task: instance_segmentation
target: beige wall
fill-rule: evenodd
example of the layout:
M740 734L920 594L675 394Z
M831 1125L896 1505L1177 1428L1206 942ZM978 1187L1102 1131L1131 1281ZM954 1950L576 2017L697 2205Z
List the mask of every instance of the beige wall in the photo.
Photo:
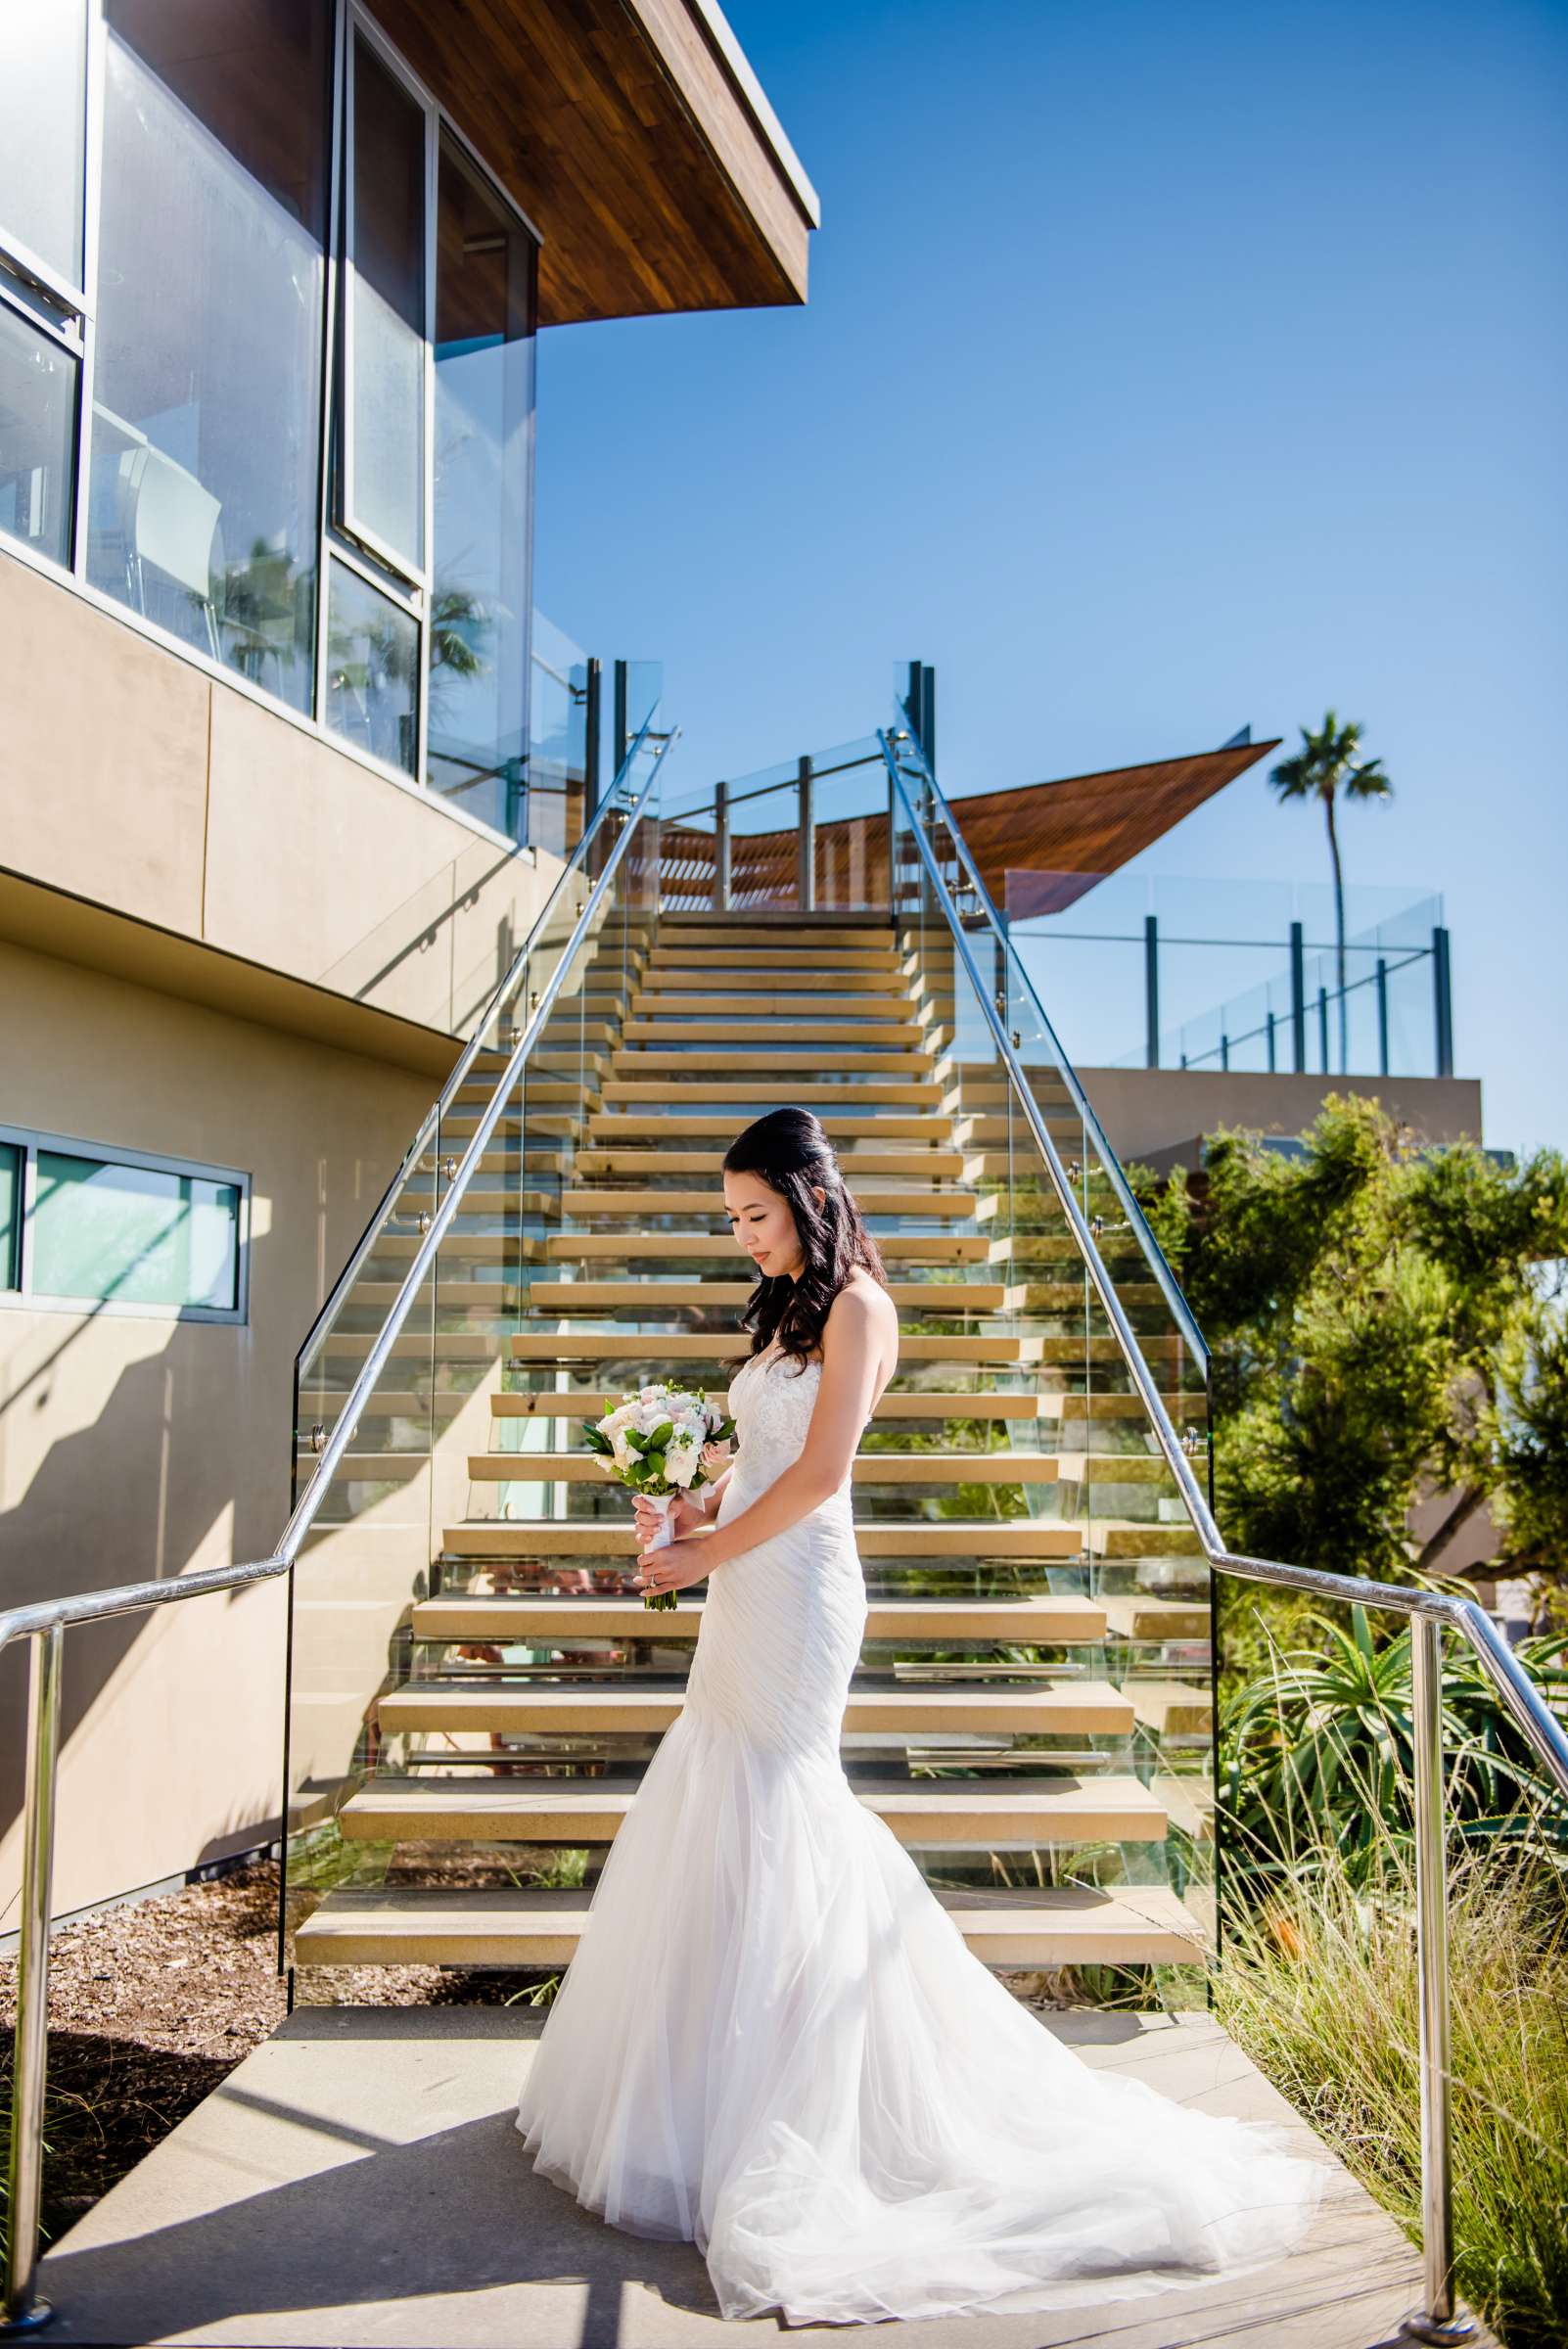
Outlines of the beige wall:
M1482 1137L1482 1106L1480 1082L1460 1079L1325 1078L1310 1075L1197 1071L1084 1068L1077 1073L1112 1146L1121 1158L1146 1159L1175 1150L1223 1127L1255 1128L1269 1133L1296 1135L1312 1124L1329 1091L1377 1098L1400 1121L1431 1142Z
M11 1603L267 1553L289 1510L291 1380L295 1350L382 1192L434 1089L429 1078L234 1018L39 954L0 945L0 1119L9 1124L246 1170L254 1181L250 1318L244 1326L23 1311L0 1302L0 1598ZM254 1841L278 1813L284 1591L275 1584L235 1599L198 1599L154 1617L69 1635L66 1667L66 1737L56 1908L65 1912ZM0 1663L0 1932L15 1924L23 1674L15 1651ZM150 850L144 887L163 888Z
M0 866L233 953L452 1033L501 973L562 867L547 852L509 852L457 820L438 798L402 788L316 735L216 679L23 561L0 552L0 695L7 713L4 763L0 770Z

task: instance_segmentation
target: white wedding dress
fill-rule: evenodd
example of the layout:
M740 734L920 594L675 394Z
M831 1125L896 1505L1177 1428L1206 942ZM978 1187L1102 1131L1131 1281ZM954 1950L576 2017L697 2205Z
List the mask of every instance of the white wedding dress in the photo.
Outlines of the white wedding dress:
M780 2310L790 2322L921 2318L965 2311L1019 2312L1139 2295L1262 2266L1302 2237L1333 2171L1288 2154L1274 2129L1187 2109L1125 2075L1089 2070L975 1958L889 1827L854 1796L839 1761L841 1723L867 1613L847 1477L836 1495L788 1530L714 1570L682 1712L663 1738L608 1855L581 1943L531 2057L516 2122L538 2172L628 2233L696 2241L726 2318ZM728 1392L739 1447L718 1521L746 1507L802 1451L821 1372L771 1353L747 1361Z

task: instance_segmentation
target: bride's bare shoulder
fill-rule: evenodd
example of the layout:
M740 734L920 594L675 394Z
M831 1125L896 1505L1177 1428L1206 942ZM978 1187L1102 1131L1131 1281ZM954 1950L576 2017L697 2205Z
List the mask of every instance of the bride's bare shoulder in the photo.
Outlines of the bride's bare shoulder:
M863 1269L855 1267L834 1300L827 1318L829 1323L855 1330L873 1340L897 1339L898 1313L888 1290Z

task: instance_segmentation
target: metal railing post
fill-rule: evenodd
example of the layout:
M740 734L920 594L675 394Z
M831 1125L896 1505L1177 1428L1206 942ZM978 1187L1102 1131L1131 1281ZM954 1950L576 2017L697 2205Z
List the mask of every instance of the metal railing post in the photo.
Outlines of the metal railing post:
M1385 958L1379 955L1376 965L1376 1002L1380 1076L1387 1077L1390 1073L1390 1044L1388 991L1388 966Z
M1145 961L1146 1067L1153 1070L1160 1066L1159 950L1157 915L1146 914L1144 924Z
M29 1658L28 1735L24 1804L25 1826L8 2180L10 2234L6 2264L3 2331L8 2335L43 2326L52 2312L36 2295L44 2110L47 2064L47 2025L55 1808L65 1628L59 1621L31 1637Z
M1434 988L1435 1074L1443 1079L1453 1076L1453 1047L1451 954L1449 930L1443 926L1436 926L1432 933Z
M712 902L715 912L726 912L730 909L731 890L730 836L727 784L721 781L715 784L714 818L714 873Z
M1442 1735L1442 1626L1433 1616L1416 1615L1411 1624L1420 2087L1422 2228L1425 2307L1405 2319L1405 2329L1418 2339L1441 2344L1471 2339L1476 2326L1454 2304L1452 2195L1450 2006L1448 1969L1444 1765Z
M1295 1073L1302 1074L1307 1072L1307 1029L1304 930L1302 922L1294 921L1290 925L1289 953L1293 1060Z
M816 910L816 853L813 778L813 763L810 756L802 756L798 763L799 840L798 903L801 912L810 913Z

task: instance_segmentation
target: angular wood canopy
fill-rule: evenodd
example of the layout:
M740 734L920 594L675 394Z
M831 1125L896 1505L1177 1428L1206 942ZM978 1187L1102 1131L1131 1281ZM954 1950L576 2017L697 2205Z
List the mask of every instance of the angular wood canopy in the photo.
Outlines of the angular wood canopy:
M1275 747L1281 737L1174 759L953 799L947 803L994 903L1014 919L1060 912ZM885 812L834 818L829 780L819 788L814 832L818 908L874 906L888 898L888 820ZM729 836L730 902L736 908L779 908L798 903L801 840L796 828L749 832L742 823ZM666 821L662 836L667 887L692 905L708 902L715 885L715 846L711 823L683 827L678 817Z
M1058 912L1084 895L1095 880L1118 869L1252 764L1279 746L1279 737L1260 742L1241 742L1204 753L953 799L952 811L994 902L1015 918Z
M540 233L539 316L542 325L633 315L805 301L808 236L820 217L814 192L715 0L370 0L373 15Z

